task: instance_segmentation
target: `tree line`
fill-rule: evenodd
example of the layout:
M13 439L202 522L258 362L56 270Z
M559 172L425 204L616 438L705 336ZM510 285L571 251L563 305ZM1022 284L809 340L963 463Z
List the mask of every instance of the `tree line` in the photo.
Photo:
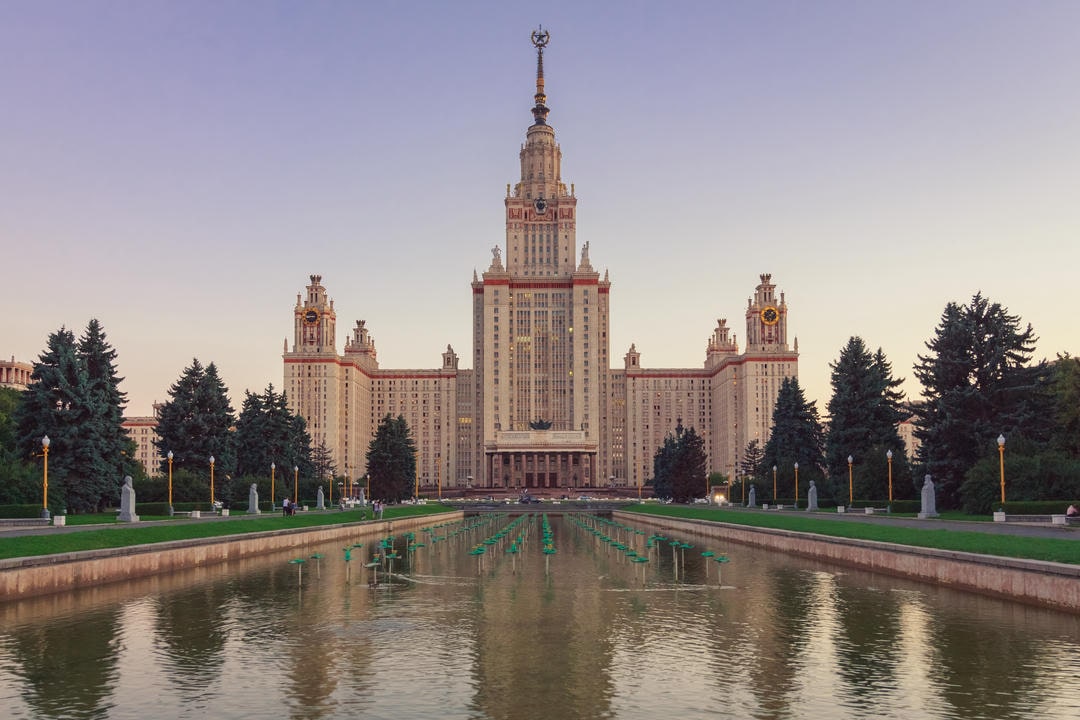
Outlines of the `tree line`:
M872 352L861 337L852 336L831 365L831 397L827 405L828 423L822 421L815 402L808 402L796 377L784 379L777 396L768 442L751 441L741 454L736 481L755 485L759 501L795 499L795 463L801 499L813 480L822 501L845 505L851 500L886 502L891 474L893 500L915 500L927 474L935 481L938 507L983 514L1000 505L1000 464L1003 457L1008 501L1080 499L1080 359L1061 354L1052 362L1034 361L1036 337L1030 324L1025 326L1003 306L977 293L968 304L948 303L913 372L922 385L922 398L907 401L881 348ZM658 496L685 500L700 496L705 448L695 450L682 440L689 433L679 428L654 455L653 489ZM897 427L911 417L919 446L912 462ZM695 456L683 466L695 468L696 479L680 479L672 458L683 452ZM999 438L1004 439L1008 449L999 455ZM728 479L716 474L715 484Z
M127 401L117 370L117 355L98 320L92 319L81 337L63 327L48 336L46 347L34 364L31 383L24 392L0 387L0 504L26 505L43 502L44 437L49 437L49 507L53 512L90 513L117 506L124 476L133 476L140 503L168 501L185 502L210 502L211 462L214 476L214 500L245 506L252 483L263 500L297 496L302 500L314 500L320 486L328 502L345 482L324 442L314 446L304 418L290 411L287 396L270 384L260 394L245 390L239 415L232 408L227 387L214 362L204 365L195 357L168 390L168 400L158 408L155 445L159 464L145 470L136 459L136 445L122 426ZM389 502L411 496L416 472L416 447L405 419L384 417L367 453L372 494Z

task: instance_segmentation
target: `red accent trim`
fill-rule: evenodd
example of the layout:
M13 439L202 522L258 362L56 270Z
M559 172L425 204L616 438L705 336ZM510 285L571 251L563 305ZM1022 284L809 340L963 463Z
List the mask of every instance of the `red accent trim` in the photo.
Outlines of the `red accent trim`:
M799 356L757 356L748 358L740 356L739 357L724 361L717 369L712 372L694 369L687 374L678 374L662 369L654 371L637 367L628 368L624 371L627 379L711 379L728 367L744 365L749 362L797 362Z
M397 374L397 371L384 371L376 370L374 375L353 363L341 358L312 358L291 357L283 359L285 364L333 364L343 368L351 368L368 378L373 380L384 379L450 379L456 377L459 371L455 370L433 369L422 374L404 372L403 374Z

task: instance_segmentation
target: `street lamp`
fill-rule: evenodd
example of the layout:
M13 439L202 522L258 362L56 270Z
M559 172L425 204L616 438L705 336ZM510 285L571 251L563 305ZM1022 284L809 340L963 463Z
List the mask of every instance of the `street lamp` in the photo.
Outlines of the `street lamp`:
M777 466L773 465L772 469L773 473L774 484L773 501L776 502L777 490Z
M50 516L48 508L48 454L50 442L49 436L45 435L41 441L44 459L43 473L43 503L41 517L47 520Z
M210 482L211 504L213 507L214 501L214 471L215 459L212 455L209 457L210 471Z
M174 455L171 450L167 453L168 467L168 503L170 516L173 515L172 494L172 476Z
M276 465L272 460L271 467L271 508L272 512L276 507L275 494L275 473Z
M849 509L853 503L853 479L852 470L853 458L850 454L847 458L849 473Z
M1005 480L1003 458L1005 439L1004 434L999 434L997 440L999 452L1000 481L1001 489L1001 501L1004 506L1005 500Z
M298 466L294 464L294 505L298 505Z
M795 492L795 506L797 509L798 503L798 489L799 485L798 480L798 475L799 465L797 461L794 464Z
M887 451L886 455L888 463L888 497L890 506L893 500L892 483L892 460L893 454L891 449Z

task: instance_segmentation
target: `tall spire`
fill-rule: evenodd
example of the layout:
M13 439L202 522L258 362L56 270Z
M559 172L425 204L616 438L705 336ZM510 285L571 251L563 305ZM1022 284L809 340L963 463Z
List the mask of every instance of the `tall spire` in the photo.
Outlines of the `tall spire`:
M544 90L543 59L543 52L550 39L550 33L539 26L537 31L533 31L531 35L532 44L537 48L538 56L535 102L532 112L534 116L535 124L545 126L549 109L546 105L546 96Z

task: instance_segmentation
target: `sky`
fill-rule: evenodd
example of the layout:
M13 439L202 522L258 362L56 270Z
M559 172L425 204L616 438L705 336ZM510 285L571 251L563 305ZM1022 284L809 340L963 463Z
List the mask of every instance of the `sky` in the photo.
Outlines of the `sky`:
M921 392L912 370L949 302L966 303L979 291L1035 328L1038 359L1080 353L1080 4L1074 0L847 2L393 2L4 0L0 12L0 356L33 363L60 326L80 332L96 317L115 348L130 415L148 415L193 359L216 363L238 410L245 391L283 385L282 341L292 342L293 306L312 274L320 274L338 312L338 351L355 319L367 320L383 369L437 368L447 343L466 361L471 355L471 278L490 264L492 246L504 244L503 197L519 176L518 152L532 119L536 58L528 36L540 24L552 34L544 59L550 121L563 151L563 181L576 185L579 246L588 240L592 265L612 279L610 345L616 368L633 342L645 368L701 368L708 338L722 317L743 341L745 308L761 273L769 273L789 304L789 336L799 339L799 382L823 413L831 393L829 366L852 335L882 349L912 400Z

